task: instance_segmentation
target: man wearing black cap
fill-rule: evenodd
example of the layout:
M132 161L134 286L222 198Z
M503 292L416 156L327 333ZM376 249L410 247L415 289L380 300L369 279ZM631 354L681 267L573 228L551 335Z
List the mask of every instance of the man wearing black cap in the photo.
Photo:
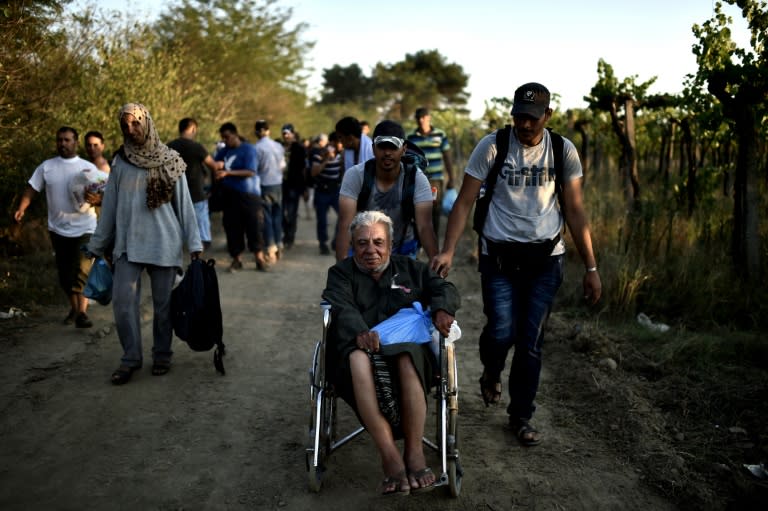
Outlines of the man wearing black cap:
M376 126L373 133L373 147L374 159L354 165L345 172L340 190L338 232L336 247L337 261L346 258L350 247L349 225L358 210L377 210L386 213L394 222L393 253L416 256L420 242L430 259L437 254L437 240L432 225L432 196L428 179L420 169L411 165L406 166L400 161L406 151L405 132L400 124L385 119ZM404 197L412 195L412 205L404 205Z
M436 192L435 199L433 203L433 226L436 233L438 233L442 207L443 193L445 189L453 188L453 171L450 156L450 145L446 132L431 126L431 114L427 108L421 107L416 110L414 117L417 123L416 129L408 135L407 139L418 147L424 152L428 162L426 173L432 187Z
M489 178L485 190L491 190L490 201L484 221L475 226L480 234L479 266L486 323L480 337L480 356L485 370L480 380L481 393L486 405L498 404L502 395L501 376L509 350L515 346L508 381L510 400L507 410L511 426L522 446L532 446L540 443L540 433L529 423L534 411L541 367L543 332L556 293L562 282L565 246L560 234L565 222L585 267L583 286L585 301L595 304L601 296L601 286L582 197L582 167L575 147L572 142L544 129L552 114L549 91L539 83L528 83L515 90L512 114L514 126L508 133L509 146L496 179ZM433 269L443 276L447 275L469 212L496 160L496 132L481 139L471 154L460 192L449 217L442 252L432 260ZM562 140L562 172L556 171L555 142ZM562 200L558 201L557 186L562 186Z

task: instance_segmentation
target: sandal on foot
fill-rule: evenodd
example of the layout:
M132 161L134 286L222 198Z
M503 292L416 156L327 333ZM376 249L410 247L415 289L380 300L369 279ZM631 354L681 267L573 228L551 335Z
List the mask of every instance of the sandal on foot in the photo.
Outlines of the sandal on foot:
M493 405L498 405L501 399L502 387L500 377L494 379L488 378L484 372L479 381L480 385L481 395L486 407Z
M411 493L421 493L430 491L434 489L437 482L436 476L432 483L422 486L419 480L430 474L434 475L432 470L429 466L416 471L410 471L408 475ZM418 487L413 487L415 483Z
M157 361L152 364L151 374L154 376L159 376L167 374L170 370L172 364L168 361Z
M111 383L115 385L121 385L126 383L130 381L132 374L141 367L130 367L121 365L118 369L113 372L111 378Z
M525 419L519 419L510 424L518 440L521 445L527 447L538 445L541 441L540 435L537 429L536 429Z
M410 494L410 482L404 470L394 475L388 476L382 481L381 488L381 496L389 496L393 495L406 496Z

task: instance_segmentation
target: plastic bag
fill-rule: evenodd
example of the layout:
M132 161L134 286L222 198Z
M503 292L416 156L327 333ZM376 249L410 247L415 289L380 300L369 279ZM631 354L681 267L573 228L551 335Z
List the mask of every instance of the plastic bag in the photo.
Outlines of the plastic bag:
M431 319L428 310L424 311L420 302L414 301L411 308L404 308L400 310L395 314L372 328L370 330L378 332L381 345L386 345L405 342L417 343L420 344L430 342L431 338L430 330L431 324Z
M450 213L456 200L458 195L458 191L455 188L445 189L441 205L442 210L442 214L448 216Z
M85 168L80 173L75 175L71 180L69 184L69 190L76 209L81 212L86 212L92 206L84 200L86 192L95 193L103 193L108 179L109 175L101 170Z
M451 325L449 335L445 338L446 344L450 344L461 338L462 333L456 320L454 320ZM433 329L430 347L435 356L437 357L439 353L439 346L440 333L437 329Z
M88 278L83 293L85 297L92 299L103 305L107 305L111 302L112 296L112 286L113 282L111 269L103 258L98 257L94 262L89 273Z

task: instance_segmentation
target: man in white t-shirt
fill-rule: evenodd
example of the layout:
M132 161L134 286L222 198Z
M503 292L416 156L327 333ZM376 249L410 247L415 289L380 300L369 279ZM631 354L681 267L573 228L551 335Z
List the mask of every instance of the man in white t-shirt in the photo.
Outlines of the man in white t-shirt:
M69 298L70 310L64 321L66 325L74 322L77 328L88 328L93 325L87 314L88 299L82 295L91 265L91 261L81 249L90 239L90 235L95 231L97 219L94 207L78 208L70 190L70 183L73 178L84 171L98 172L95 165L77 156L78 142L78 132L73 128L65 126L57 130L56 145L59 156L45 161L35 170L26 187L14 216L16 222L21 222L26 210L35 196L45 190L48 209L48 227L52 244L54 250L60 285Z
M373 134L373 147L374 159L367 162L363 161L345 171L340 189L339 204L338 236L335 247L337 260L341 260L347 257L350 246L349 226L356 213L363 210L375 210L384 212L392 219L394 226L392 253L415 257L421 244L430 259L437 254L437 240L432 224L432 205L433 199L429 182L425 174L417 166L414 171L412 207L409 206L410 218L404 218L406 210L403 204L407 174L405 166L401 161L406 151L405 133L401 125L389 120L384 120L375 127ZM375 175L370 181L370 187L364 190L366 182L366 167ZM360 199L360 195L367 195L367 199ZM366 202L359 204L361 200Z
M479 262L484 313L488 317L479 342L481 360L484 370L480 380L481 394L486 406L500 402L502 392L501 377L509 351L514 347L508 382L510 400L507 410L510 425L521 445L532 446L540 443L541 435L530 422L534 412L542 361L543 332L556 294L563 280L563 263L565 246L560 234L565 222L585 268L583 283L584 299L592 305L601 297L601 286L582 194L582 167L575 147L572 142L544 129L552 114L549 90L539 83L526 83L515 91L512 115L514 128L500 132L508 137L508 149L497 176L488 180L497 158L496 132L484 137L474 149L467 164L461 189L449 217L442 252L432 260L432 268L442 276L447 275L468 215L485 182L490 201L484 221L477 229L481 232ZM555 140L563 148L561 162L555 154ZM562 200L558 200L558 187L561 191Z

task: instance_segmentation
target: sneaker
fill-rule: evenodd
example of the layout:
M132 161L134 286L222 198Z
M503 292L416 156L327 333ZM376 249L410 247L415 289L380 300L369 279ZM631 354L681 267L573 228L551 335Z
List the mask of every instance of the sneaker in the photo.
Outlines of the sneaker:
M88 318L87 314L83 313L79 313L75 319L75 326L78 328L91 328L93 325L92 321Z
M321 244L319 248L319 251L321 255L330 255L330 250L326 244Z
M62 324L66 325L70 325L74 323L77 315L76 311L72 310L70 310L70 311L66 317L62 320Z
M242 269L242 262L239 260L233 260L228 270L231 273Z

